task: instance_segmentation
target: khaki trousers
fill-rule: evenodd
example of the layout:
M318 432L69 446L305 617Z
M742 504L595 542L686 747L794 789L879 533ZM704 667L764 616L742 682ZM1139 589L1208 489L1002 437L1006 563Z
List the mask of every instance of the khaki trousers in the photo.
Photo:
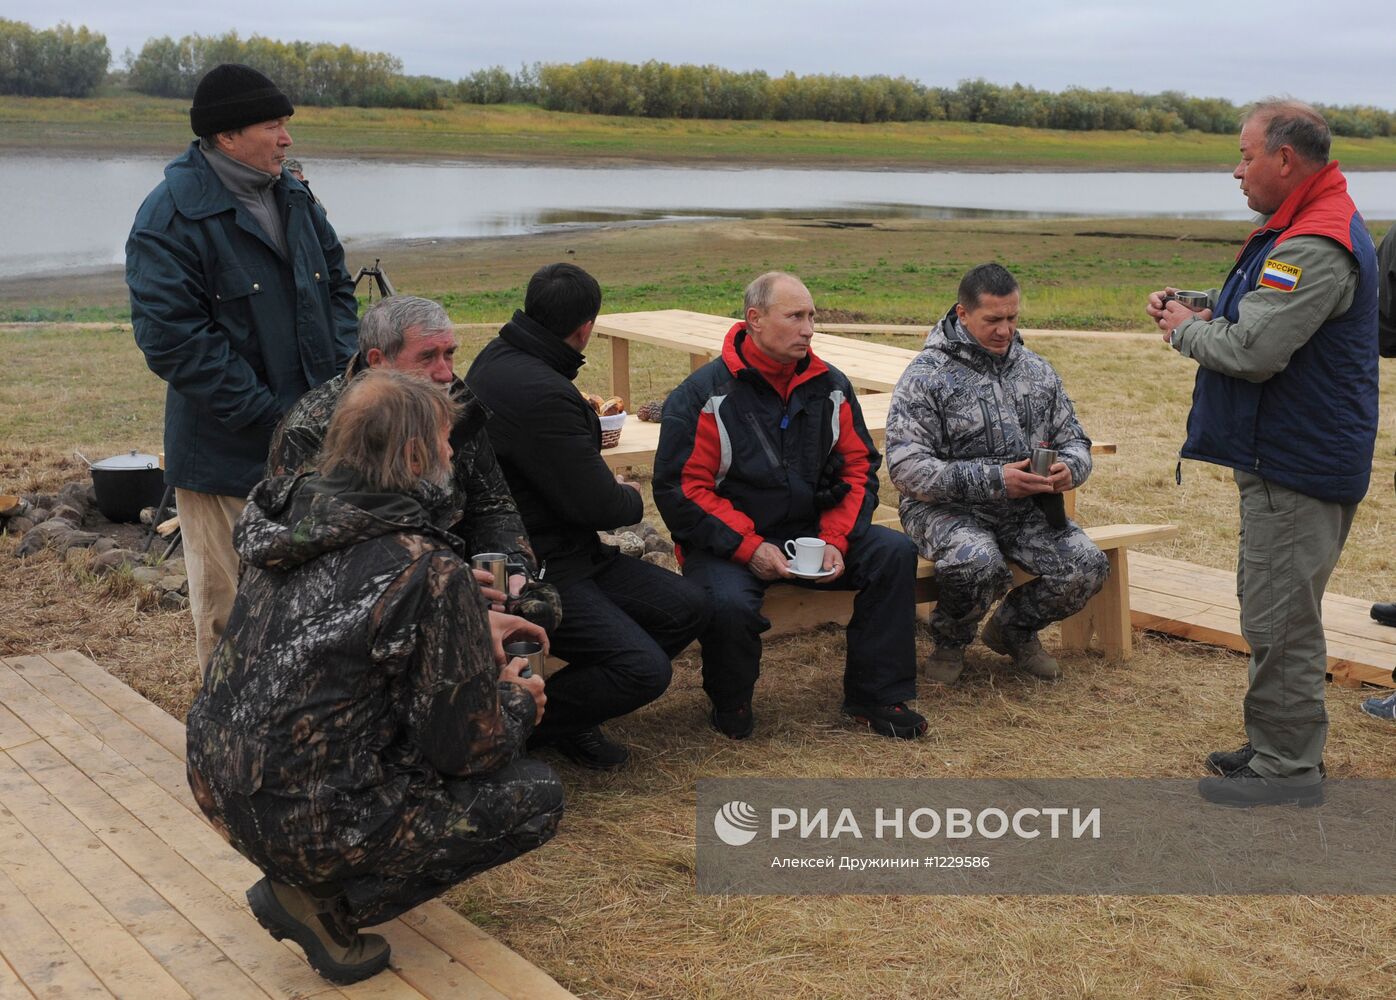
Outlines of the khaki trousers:
M1318 500L1246 472L1234 472L1240 494L1241 532L1237 579L1242 632L1250 646L1249 687L1244 702L1245 728L1256 755L1249 766L1262 776L1305 784L1318 782L1329 723L1325 707L1326 642L1321 615L1321 604L1326 585L1349 533L1356 507Z
M237 588L239 560L232 544L232 528L246 505L246 499L203 493L177 488L175 494L189 587L189 599L195 627L197 653L201 671L206 670L213 649L226 627Z

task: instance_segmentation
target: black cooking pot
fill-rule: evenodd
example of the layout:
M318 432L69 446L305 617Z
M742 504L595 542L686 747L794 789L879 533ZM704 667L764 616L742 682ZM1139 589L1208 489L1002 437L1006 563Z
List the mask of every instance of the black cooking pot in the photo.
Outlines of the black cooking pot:
M114 522L138 522L141 509L158 506L163 497L165 484L163 471L156 456L131 451L131 453L115 456L91 464L91 471L97 507L108 520Z

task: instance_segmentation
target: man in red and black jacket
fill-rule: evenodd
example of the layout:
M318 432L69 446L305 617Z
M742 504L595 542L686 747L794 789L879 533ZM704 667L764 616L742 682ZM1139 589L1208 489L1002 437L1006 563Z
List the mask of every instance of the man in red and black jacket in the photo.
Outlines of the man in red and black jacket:
M877 504L879 455L866 429L850 380L810 352L815 309L808 289L792 275L772 271L757 278L745 291L744 318L728 333L722 356L692 374L666 401L653 482L654 499L676 542L686 578L704 585L714 605L711 623L701 636L704 686L713 704L713 727L736 740L753 731L751 703L761 652L760 636L771 624L760 614L764 591L775 580L858 591L848 629L843 712L883 735L911 738L925 733L926 720L904 704L915 697L914 586L916 551L907 536L870 523ZM788 540L808 537L824 540L822 569L798 579L783 547Z

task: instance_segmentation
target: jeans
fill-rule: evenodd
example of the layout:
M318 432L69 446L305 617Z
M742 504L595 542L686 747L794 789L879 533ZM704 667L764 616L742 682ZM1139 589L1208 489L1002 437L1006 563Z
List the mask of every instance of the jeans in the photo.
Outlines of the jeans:
M547 704L544 717L530 745L542 745L633 711L659 697L666 690L672 675L671 660L705 628L711 611L703 590L672 572L639 559L618 555L591 577L558 586L562 604L562 624L550 635L551 653L568 664L546 679Z
M846 632L845 703L864 706L884 706L915 698L915 576L917 556L913 542L904 535L881 526L871 526L848 546L845 573L830 584L795 580L785 581L796 586L858 591ZM702 551L685 553L684 577L703 586L713 603L713 621L701 637L704 689L718 709L730 709L750 701L759 672L762 634L771 626L760 610L768 582L759 579L746 567Z

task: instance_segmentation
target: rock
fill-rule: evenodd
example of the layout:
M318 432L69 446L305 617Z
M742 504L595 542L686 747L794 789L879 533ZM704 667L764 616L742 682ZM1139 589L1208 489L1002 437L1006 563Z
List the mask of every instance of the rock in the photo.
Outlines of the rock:
M617 534L615 543L623 555L639 558L645 554L645 543L641 536L633 532L627 531Z
M643 534L645 522L641 521L631 525L620 527L615 530L614 534L618 536L625 533Z
M24 557L33 554L46 547L60 547L62 540L75 531L75 526L67 520L51 518L35 525L25 533L24 538L16 552L18 556Z
M187 579L184 575L166 574L159 579L158 584L163 591L170 592L177 592L183 594L187 594Z
M51 518L60 518L72 522L75 528L81 526L85 517L85 511L66 503L60 503L52 508Z
M92 545L92 549L95 554L100 554L108 552L118 548L119 544L115 539L108 536L99 536L96 542Z
M166 610L177 611L185 610L189 608L189 602L188 597L180 593L172 591L166 591L161 594L158 603L159 607Z
M99 575L105 575L136 563L140 559L137 554L129 550L121 548L114 548L102 553L94 558L92 564L93 572Z
M84 513L95 504L95 497L91 489L87 484L75 482L64 486L58 493L57 502L76 508Z
M150 586L157 586L164 575L162 571L155 567L141 565L135 567L132 571L131 575L134 580L139 583Z
M24 537L15 551L16 557L23 559L33 555L46 548L46 539L30 530Z
M166 561L161 564L163 571L168 575L187 576L187 572L183 558L175 558Z
M65 552L75 548L90 548L102 537L93 532L79 531L72 531L55 544L60 551Z
M647 552L642 557L644 561L671 571L678 574L680 570L677 560L672 554L663 552Z
M50 511L48 506L39 504L35 504L28 515L36 524L42 523L50 518Z
M35 523L30 517L21 515L22 516L12 516L5 523L5 529L12 535L18 537L24 534L34 527Z
M665 552L672 553L673 547L672 541L660 535L657 532L644 537L644 547L646 554L658 552Z

